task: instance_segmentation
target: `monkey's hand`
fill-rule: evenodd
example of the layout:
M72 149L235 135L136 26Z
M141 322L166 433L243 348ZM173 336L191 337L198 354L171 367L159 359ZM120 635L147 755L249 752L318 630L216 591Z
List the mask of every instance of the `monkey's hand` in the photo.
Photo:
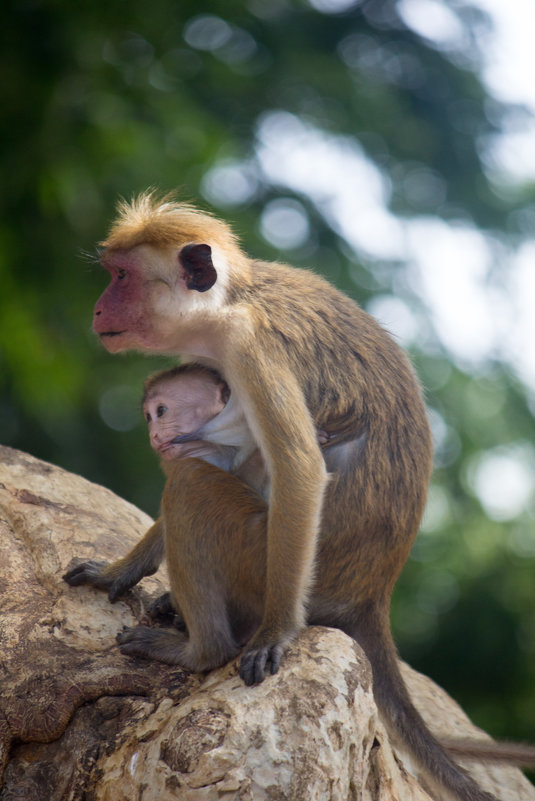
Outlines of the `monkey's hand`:
M117 570L113 570L114 565L109 563L92 560L79 563L66 572L63 576L63 580L71 586L90 585L102 590L107 591L110 602L114 602L129 589L136 584L139 579L131 574L117 574Z
M278 672L282 655L286 649L287 641L263 646L255 646L256 636L247 648L241 659L240 670L240 676L247 686L262 682L268 672L273 675Z
M160 624L167 625L171 625L180 630L184 630L186 627L182 616L173 603L172 597L170 592L166 592L149 604L146 611L146 616L149 621L154 621Z
M157 597L154 601L152 601L147 608L147 614L151 620L165 620L169 618L173 618L176 614L176 611L172 601L171 592L167 592Z

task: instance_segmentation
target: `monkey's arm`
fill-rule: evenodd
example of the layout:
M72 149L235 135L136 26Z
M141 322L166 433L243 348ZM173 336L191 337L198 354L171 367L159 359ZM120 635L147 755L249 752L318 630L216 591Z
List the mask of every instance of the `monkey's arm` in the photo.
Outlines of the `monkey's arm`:
M262 624L246 648L241 663L241 676L247 684L263 681L268 665L271 673L277 672L284 648L305 624L305 599L310 584L327 473L317 439L317 433L296 376L284 364L264 363L263 356L265 349L259 348L240 354L240 367L236 366L232 376L250 426L260 448L269 472L271 489L269 503L267 546L267 569L265 606Z
M111 602L115 601L129 589L139 582L144 576L151 575L156 572L164 556L164 531L162 519L160 517L149 529L145 535L125 557L110 564L105 562L99 562L92 560L80 563L69 570L64 574L63 578L69 585L74 586L88 584L107 591Z

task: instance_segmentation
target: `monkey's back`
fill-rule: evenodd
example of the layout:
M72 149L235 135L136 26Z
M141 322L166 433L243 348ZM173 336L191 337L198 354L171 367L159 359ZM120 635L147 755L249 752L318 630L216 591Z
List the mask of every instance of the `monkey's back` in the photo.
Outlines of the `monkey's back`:
M316 592L329 598L347 599L348 582L354 585L353 592L362 602L382 591L388 597L407 557L422 517L432 463L431 437L420 386L406 354L374 318L321 277L310 272L278 264L255 262L253 287L248 291L247 300L256 309L258 324L255 333L266 350L275 354L275 360L299 378L314 424L327 432L343 430L342 444L334 446L330 464L329 447L325 451L327 466L332 472L325 499L317 563Z

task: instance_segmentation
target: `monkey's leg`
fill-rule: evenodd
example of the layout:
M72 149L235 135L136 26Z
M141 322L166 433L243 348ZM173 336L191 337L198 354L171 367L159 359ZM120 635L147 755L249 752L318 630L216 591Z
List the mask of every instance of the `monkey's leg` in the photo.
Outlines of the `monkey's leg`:
M126 628L116 636L122 653L157 660L169 664L181 666L194 671L201 672L220 666L236 656L239 650L232 633L223 594L212 586L204 587L205 593L204 599L184 599L185 604L184 615L188 631L188 635L175 629L154 629L144 626L133 628ZM204 577L209 582L210 576Z
M223 564L222 548L232 550L232 542L221 536L213 520L217 519L215 509L210 510L211 498L191 492L189 504L179 503L176 488L169 479L164 492L165 540L166 559L170 582L170 607L179 610L187 628L188 636L174 629L168 630L154 629L144 626L122 630L117 637L122 653L156 660L178 665L194 671L205 671L224 664L239 652L229 623L226 586L229 578ZM187 490L189 474L187 462L180 473L177 482L182 490Z
M264 502L248 487L235 477L206 462L193 458L177 461L168 477L162 500L162 506L165 522L165 546L173 606L180 610L188 630L188 637L176 631L160 631L144 627L126 630L118 635L121 652L176 664L197 671L209 670L232 659L239 652L238 641L244 631L254 631L262 615L265 579L266 507ZM229 608L236 619L234 630L230 619Z
M91 560L77 564L65 573L63 578L69 585L74 586L88 584L103 590L107 590L111 602L116 601L119 597L136 584L145 576L151 575L156 572L163 558L164 552L164 536L162 519L160 517L151 527L140 541L125 557L110 564Z
M228 605L228 575L221 568L221 555L216 531L210 531L211 542L206 544L202 560L199 559L198 540L199 532L194 525L191 539L183 526L178 536L168 524L166 538L166 554L173 606L180 609L188 634L188 639L180 642L162 638L153 652L155 658L169 661L169 648L173 641L177 647L174 656L176 663L195 671L204 671L220 666L236 656L239 650L230 623Z
M180 608L190 637L189 666L201 670L223 664L237 655L240 645L249 641L261 622L264 608L266 572L267 511L265 502L253 491L234 476L212 465L190 459L185 462L177 482L168 481L163 498L166 534L166 557L173 602Z

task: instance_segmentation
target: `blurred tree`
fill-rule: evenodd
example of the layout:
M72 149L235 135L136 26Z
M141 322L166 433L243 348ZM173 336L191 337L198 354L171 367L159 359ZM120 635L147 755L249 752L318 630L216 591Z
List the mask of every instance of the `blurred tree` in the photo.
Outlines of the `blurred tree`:
M477 479L497 446L527 448L533 425L527 389L502 359L487 360L478 373L451 359L401 253L381 256L352 240L340 218L360 196L365 207L371 185L391 220L412 220L423 216L464 222L492 235L499 254L523 235L534 199L529 185L519 196L499 190L484 168L482 144L499 131L507 109L488 96L480 80L479 45L489 20L463 2L433 3L452 23L457 35L440 41L416 33L406 22L407 1L273 0L237 0L128 1L11 0L3 12L0 55L2 72L0 129L4 149L0 228L0 440L104 484L151 513L156 515L162 479L148 446L138 400L142 378L170 361L127 354L121 359L104 353L90 332L91 309L106 281L87 254L104 234L116 200L150 186L179 189L182 197L203 200L236 225L247 250L259 257L281 258L319 270L372 311L389 303L419 335L406 337L428 395L437 442L437 466L424 528L395 596L394 621L402 655L445 685L479 722L496 735L532 738L535 703L535 612L533 498L509 514L484 507ZM291 153L297 171L293 178L277 175L273 143L289 148L296 138L308 142L304 165ZM335 170L334 153L344 155L352 169ZM348 201L335 209L331 201L338 193Z

